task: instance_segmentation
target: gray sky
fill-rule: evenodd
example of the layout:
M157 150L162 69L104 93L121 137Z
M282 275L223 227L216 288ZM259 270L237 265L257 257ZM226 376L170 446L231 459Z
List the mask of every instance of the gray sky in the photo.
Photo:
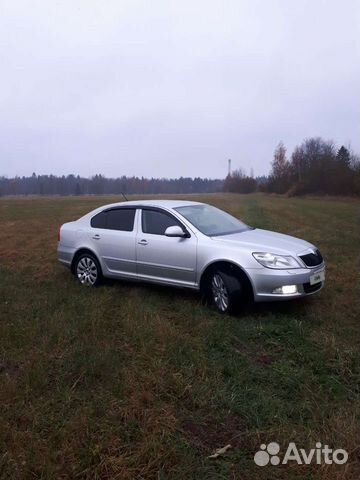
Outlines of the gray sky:
M360 151L360 1L346 0L217 0L140 1L136 0L0 0L0 175L25 175L33 173L78 174L89 176L98 172L108 176L133 175L176 177L180 176L225 177L227 169L227 158L232 158L233 168L242 167L249 173L252 166L256 175L268 173L275 145L282 140L290 151L306 137L320 135Z

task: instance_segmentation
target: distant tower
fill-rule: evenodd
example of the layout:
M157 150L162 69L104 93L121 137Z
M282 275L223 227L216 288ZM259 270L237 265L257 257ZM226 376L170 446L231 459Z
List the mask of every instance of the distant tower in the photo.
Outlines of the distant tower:
M231 176L231 159L228 159L228 176Z

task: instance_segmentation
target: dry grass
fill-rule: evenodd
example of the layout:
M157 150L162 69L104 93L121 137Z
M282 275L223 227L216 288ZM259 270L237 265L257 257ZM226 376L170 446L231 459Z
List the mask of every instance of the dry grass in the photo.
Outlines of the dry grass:
M359 405L359 310L358 271L359 241L358 204L350 199L318 198L290 199L277 196L253 195L212 195L196 197L225 209L255 226L273 229L308 239L319 246L327 261L327 284L321 294L300 302L254 306L240 318L224 318L202 306L196 294L157 287L114 282L94 290L80 288L66 269L57 264L55 253L58 225L115 198L84 197L78 198L28 198L0 200L0 407L0 477L6 479L172 479L343 479L359 479L358 409ZM336 448L345 448L351 454L347 465L256 467L252 458L260 444L276 440L284 447L291 441L304 448L311 448L317 440ZM208 460L208 454L228 443L233 446L222 459Z

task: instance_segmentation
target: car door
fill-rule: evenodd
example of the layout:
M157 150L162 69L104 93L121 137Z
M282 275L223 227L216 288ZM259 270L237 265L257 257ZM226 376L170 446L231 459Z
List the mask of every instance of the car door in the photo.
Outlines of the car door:
M124 207L106 209L95 216L91 220L91 240L93 245L93 249L101 261L105 273L111 276L131 277L136 276L136 249L135 245L136 237L135 226L136 208Z
M139 278L147 279L164 283L183 285L194 285L196 277L197 237L191 232L189 238L175 237L169 237L165 236L166 227L178 225L185 229L179 220L169 212L158 208L143 207L140 215L138 219L138 232L136 238L137 269Z

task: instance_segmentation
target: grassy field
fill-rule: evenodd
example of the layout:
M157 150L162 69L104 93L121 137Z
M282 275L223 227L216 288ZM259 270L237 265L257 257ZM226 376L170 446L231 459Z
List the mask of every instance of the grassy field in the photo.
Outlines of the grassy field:
M95 289L87 289L78 285L67 269L56 262L57 226L115 198L0 198L0 478L7 479L252 479L356 479L360 477L359 444L359 298L358 278L360 238L357 202L349 199L289 198L259 195L218 195L191 197L219 206L254 226L280 231L309 240L320 248L327 262L327 283L321 294L296 302L253 306L241 317L223 317L203 306L196 293L144 285L113 282ZM317 441L350 452L347 465L273 466L257 467L252 459L260 444L276 440L284 451L291 440L304 449L313 448ZM208 459L209 454L229 443L233 448L219 459Z

